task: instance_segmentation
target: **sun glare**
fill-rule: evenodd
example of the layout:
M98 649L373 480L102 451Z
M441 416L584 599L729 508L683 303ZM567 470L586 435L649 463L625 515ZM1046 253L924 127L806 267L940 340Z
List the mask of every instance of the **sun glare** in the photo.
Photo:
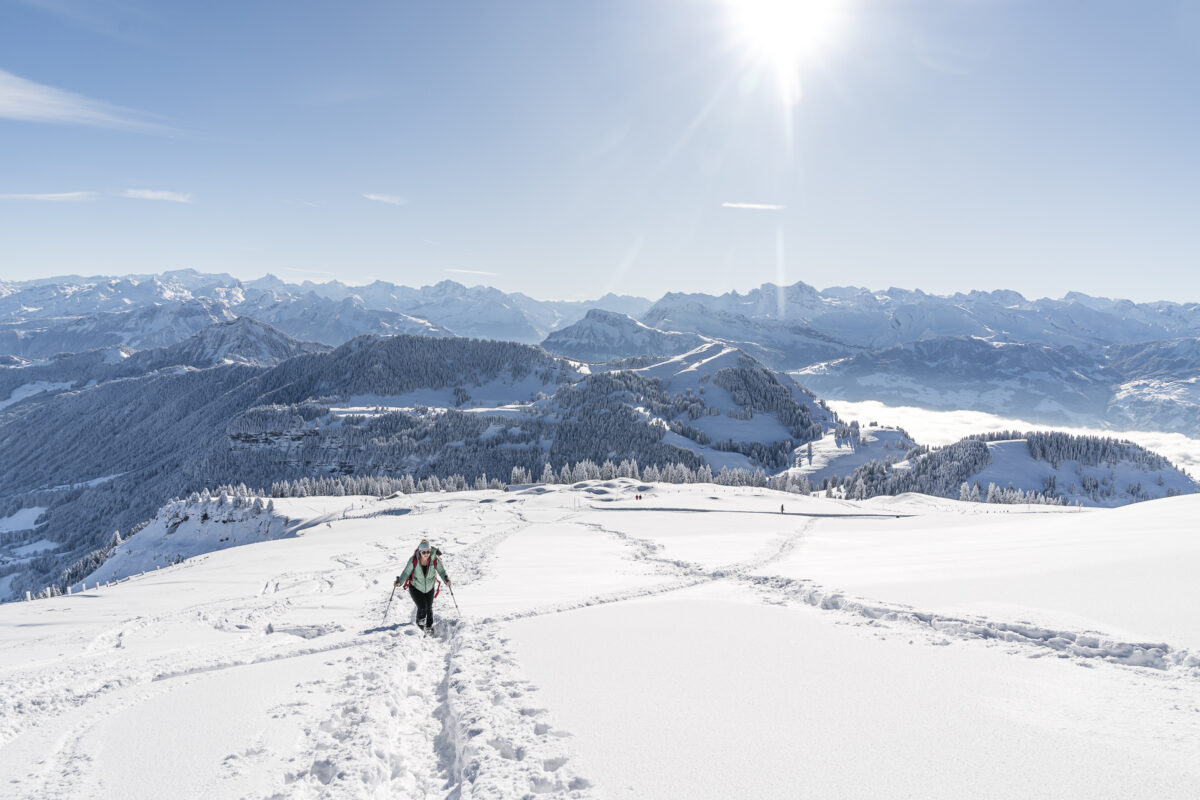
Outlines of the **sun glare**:
M754 60L765 62L774 69L784 86L798 88L798 73L804 64L822 55L836 41L844 22L846 0L727 0L737 29L737 34L743 46Z

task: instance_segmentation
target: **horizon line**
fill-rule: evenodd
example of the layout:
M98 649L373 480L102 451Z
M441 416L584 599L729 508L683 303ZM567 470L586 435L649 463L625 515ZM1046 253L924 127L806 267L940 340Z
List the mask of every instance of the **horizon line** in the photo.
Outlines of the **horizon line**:
M1083 291L1073 289L1058 297L1044 296L1033 298L1016 289L1005 288L960 290L944 294L913 288L890 286L884 290L852 285L832 285L821 289L800 279L789 285L768 281L742 291L731 289L721 293L696 291L692 292L673 290L665 292L656 300L646 296L606 292L593 300L575 299L536 298L521 290L506 291L490 285L479 283L469 286L449 278L419 286L375 278L359 282L335 278L322 282L313 281L293 282L283 279L268 270L256 278L241 278L227 272L205 272L186 267L150 273L100 274L87 275L65 274L19 280L0 281L9 286L44 284L73 279L86 281L113 280L145 280L177 273L189 273L203 277L225 277L242 284L273 278L298 288L307 283L317 286L336 284L350 288L360 288L383 282L398 287L418 289L432 287L442 283L455 283L466 288L491 288L506 294L523 294L541 302L594 302L607 294L646 300L656 303L672 294L701 295L716 298L731 294L742 296L771 287L789 289L798 286L808 287L823 295L838 290L854 290L877 296L893 291L906 292L942 299L981 294L1014 293L1027 302L1052 301L1066 301L1070 295L1079 295L1088 299L1115 302L1127 300L1138 305L1167 304L1183 306L1199 301L1157 299L1137 301L1128 298L1089 294ZM445 272L503 277L500 273L449 269ZM308 274L336 274L312 270Z

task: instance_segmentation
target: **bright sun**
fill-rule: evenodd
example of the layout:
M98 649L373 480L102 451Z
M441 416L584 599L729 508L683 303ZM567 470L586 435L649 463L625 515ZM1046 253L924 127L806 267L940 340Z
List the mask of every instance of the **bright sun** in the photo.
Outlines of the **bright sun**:
M798 81L798 73L803 64L823 54L836 40L843 25L847 0L726 0L734 18L740 40L753 59L765 61L775 70L786 86Z

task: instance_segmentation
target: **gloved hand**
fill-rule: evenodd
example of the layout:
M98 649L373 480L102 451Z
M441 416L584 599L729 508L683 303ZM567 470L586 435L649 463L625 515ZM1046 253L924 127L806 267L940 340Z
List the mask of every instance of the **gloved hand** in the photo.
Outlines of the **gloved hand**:
M448 585L448 587L451 583L450 579L447 577L445 580L446 585Z

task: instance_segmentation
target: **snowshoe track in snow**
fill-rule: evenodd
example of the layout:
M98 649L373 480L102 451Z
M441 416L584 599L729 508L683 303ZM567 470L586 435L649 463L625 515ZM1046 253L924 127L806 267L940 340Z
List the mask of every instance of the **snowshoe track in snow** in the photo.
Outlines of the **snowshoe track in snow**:
M838 591L831 591L809 581L781 577L741 575L738 580L746 582L770 602L799 603L823 610L838 612L876 622L913 626L927 633L962 639L990 640L1039 649L1029 654L1038 656L1054 654L1060 657L1103 661L1126 666L1176 671L1190 677L1200 678L1200 655L1162 643L1124 642L1094 631L1079 632L1039 626L1028 622L1009 622L984 618L968 618L920 611L907 606L849 597Z

